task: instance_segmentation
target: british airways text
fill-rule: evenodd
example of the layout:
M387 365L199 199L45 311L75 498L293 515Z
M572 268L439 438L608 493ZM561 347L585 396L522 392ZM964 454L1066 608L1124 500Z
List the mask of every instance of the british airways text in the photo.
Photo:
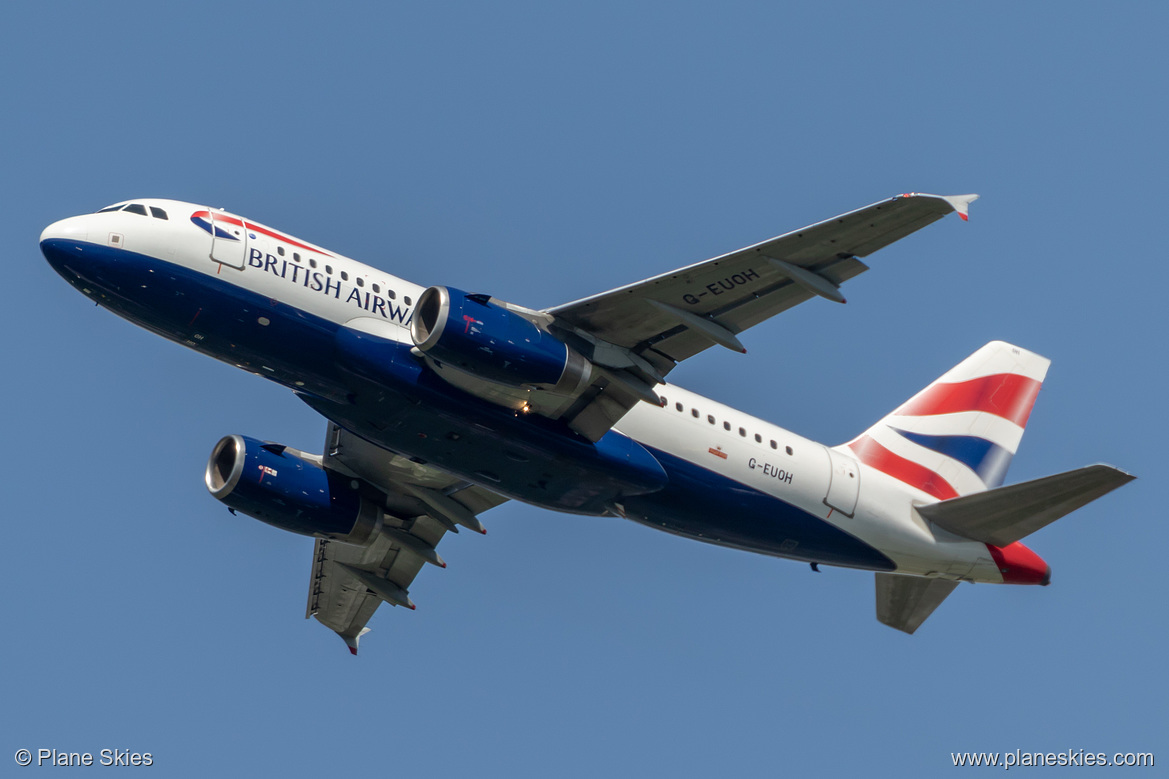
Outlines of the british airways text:
M316 270L310 269L271 254L266 254L258 249L250 248L247 266L264 271L313 291L328 295L340 300L347 286L349 291L345 299L365 311L405 325L409 323L412 312L409 307L397 305L379 295L371 293L350 285L344 285L331 276Z

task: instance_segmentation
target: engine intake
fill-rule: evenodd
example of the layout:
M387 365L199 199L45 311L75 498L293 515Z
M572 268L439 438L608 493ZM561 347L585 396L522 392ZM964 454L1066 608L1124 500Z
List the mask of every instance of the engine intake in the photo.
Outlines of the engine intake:
M482 378L512 387L532 387L551 388L561 384L577 383L590 368L588 361L561 341L526 318L497 303L487 295L472 295L453 288L438 286L429 288L420 296L411 325L411 336L417 348L429 358Z
M382 516L377 505L361 497L358 482L321 466L297 450L238 435L230 435L221 439L212 451L205 471L205 483L211 494L230 508L269 524L298 534L363 543L376 531Z

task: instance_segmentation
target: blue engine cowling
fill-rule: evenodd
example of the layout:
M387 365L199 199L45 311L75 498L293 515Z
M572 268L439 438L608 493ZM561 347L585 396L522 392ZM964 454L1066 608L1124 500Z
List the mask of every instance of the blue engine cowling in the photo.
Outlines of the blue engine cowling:
M205 483L212 495L232 509L282 529L308 536L342 539L359 542L371 532L380 514L374 505L362 499L359 482L324 468L300 455L296 450L238 435L229 435L220 440L213 450L206 469Z
M588 368L587 361L565 344L527 319L494 302L487 295L472 295L450 287L429 287L419 298L411 324L411 336L417 348L430 358L485 379L514 387L540 386L552 387L565 380L574 381Z

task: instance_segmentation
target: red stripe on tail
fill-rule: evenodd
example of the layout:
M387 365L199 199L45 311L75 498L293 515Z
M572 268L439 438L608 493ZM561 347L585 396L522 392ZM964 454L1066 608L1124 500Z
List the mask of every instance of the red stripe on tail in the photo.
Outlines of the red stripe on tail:
M925 416L972 411L990 413L1008 420L1022 427L1026 424L1040 388L1040 382L1018 374L996 374L959 383L938 383L929 387L896 411L897 415L914 416Z
M868 435L864 435L848 445L863 463L931 495L940 500L944 500L958 496L958 492L940 475L925 467L902 457L889 450Z

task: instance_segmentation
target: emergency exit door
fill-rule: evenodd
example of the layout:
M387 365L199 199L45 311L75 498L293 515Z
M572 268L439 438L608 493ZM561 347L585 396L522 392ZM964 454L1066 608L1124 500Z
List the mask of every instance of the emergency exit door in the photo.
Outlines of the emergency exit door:
M827 448L831 466L831 475L827 494L823 502L834 509L850 517L854 516L859 494L859 468L857 462L850 457L831 448Z
M246 259L247 234L242 220L212 209L208 209L212 230L212 239L211 260L236 268L243 269Z

